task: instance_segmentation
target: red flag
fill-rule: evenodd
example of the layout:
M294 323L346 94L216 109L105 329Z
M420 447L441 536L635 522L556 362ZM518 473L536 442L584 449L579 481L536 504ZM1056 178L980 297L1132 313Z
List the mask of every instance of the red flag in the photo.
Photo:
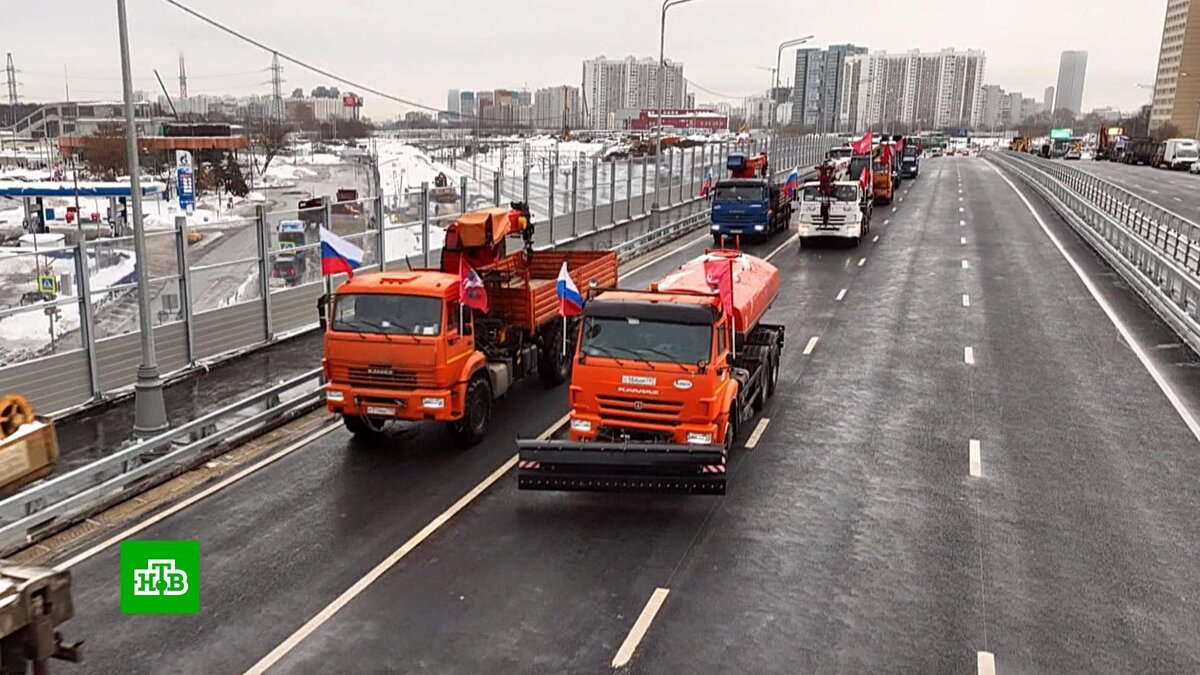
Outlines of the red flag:
M892 146L888 145L883 145L881 151L881 156L880 163L886 166L891 166L893 156L892 153Z
M869 167L864 167L859 180L859 184L862 189L866 189L871 183L871 175Z
M896 151L902 154L904 149L905 143L904 138L899 138L896 143Z
M460 258L460 300L463 305L487 313L489 310L486 289L478 274Z
M873 132L868 131L863 137L851 143L852 152L857 155L865 155L870 154L873 146Z
M733 260L726 258L706 259L704 265L706 280L710 286L717 292L724 310L732 316L734 311L733 290Z

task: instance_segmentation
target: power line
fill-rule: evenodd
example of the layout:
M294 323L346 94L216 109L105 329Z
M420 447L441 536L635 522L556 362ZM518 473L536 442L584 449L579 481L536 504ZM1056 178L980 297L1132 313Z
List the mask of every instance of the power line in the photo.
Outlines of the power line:
M744 95L734 95L724 94L706 88L689 79L684 78L686 83L694 88L714 96L727 99L740 100L748 98L752 98L760 96L760 94Z

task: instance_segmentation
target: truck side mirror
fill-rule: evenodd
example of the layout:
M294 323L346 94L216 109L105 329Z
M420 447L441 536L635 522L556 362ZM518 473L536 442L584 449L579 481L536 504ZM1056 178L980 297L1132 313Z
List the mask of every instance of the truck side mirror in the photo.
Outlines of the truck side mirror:
M326 330L328 325L328 319L327 312L329 300L329 296L324 294L318 297L317 302L318 319L321 330Z

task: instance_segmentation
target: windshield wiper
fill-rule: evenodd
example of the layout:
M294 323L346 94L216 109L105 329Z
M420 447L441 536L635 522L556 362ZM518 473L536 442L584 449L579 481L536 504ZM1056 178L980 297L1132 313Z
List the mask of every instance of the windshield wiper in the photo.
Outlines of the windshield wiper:
M594 345L585 345L582 349L581 353L585 356L598 356L610 358L617 362L619 366L624 367L624 363L613 354L612 351L604 347L598 347ZM598 353L589 353L589 349L593 352L600 352Z
M387 332L383 326L364 319L358 321L375 330L375 334L383 335L389 342L392 341L391 335Z
M678 363L682 364L683 362L673 355L656 348L644 347L642 349L664 357L670 363Z
M636 351L625 347L617 346L617 348L633 357L634 359L643 363L653 370L657 370L653 363L644 357L640 356Z

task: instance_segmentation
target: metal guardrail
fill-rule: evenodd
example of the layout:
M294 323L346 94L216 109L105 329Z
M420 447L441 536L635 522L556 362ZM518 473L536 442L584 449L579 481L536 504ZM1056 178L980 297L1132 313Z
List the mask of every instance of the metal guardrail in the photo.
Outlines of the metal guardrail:
M1168 211L1110 182L1061 163L1026 156L1022 153L1002 152L987 155L990 159L1017 174L1041 192L1068 220L1074 229L1118 271L1193 350L1200 354L1200 247L1195 243L1200 236L1200 228L1195 223Z
M226 444L295 413L306 412L323 402L322 371L316 369L153 437L136 443L113 454L54 478L36 484L0 502L0 552L8 552L33 542L38 535L73 524L100 508L125 499L193 466L214 454L219 445Z

